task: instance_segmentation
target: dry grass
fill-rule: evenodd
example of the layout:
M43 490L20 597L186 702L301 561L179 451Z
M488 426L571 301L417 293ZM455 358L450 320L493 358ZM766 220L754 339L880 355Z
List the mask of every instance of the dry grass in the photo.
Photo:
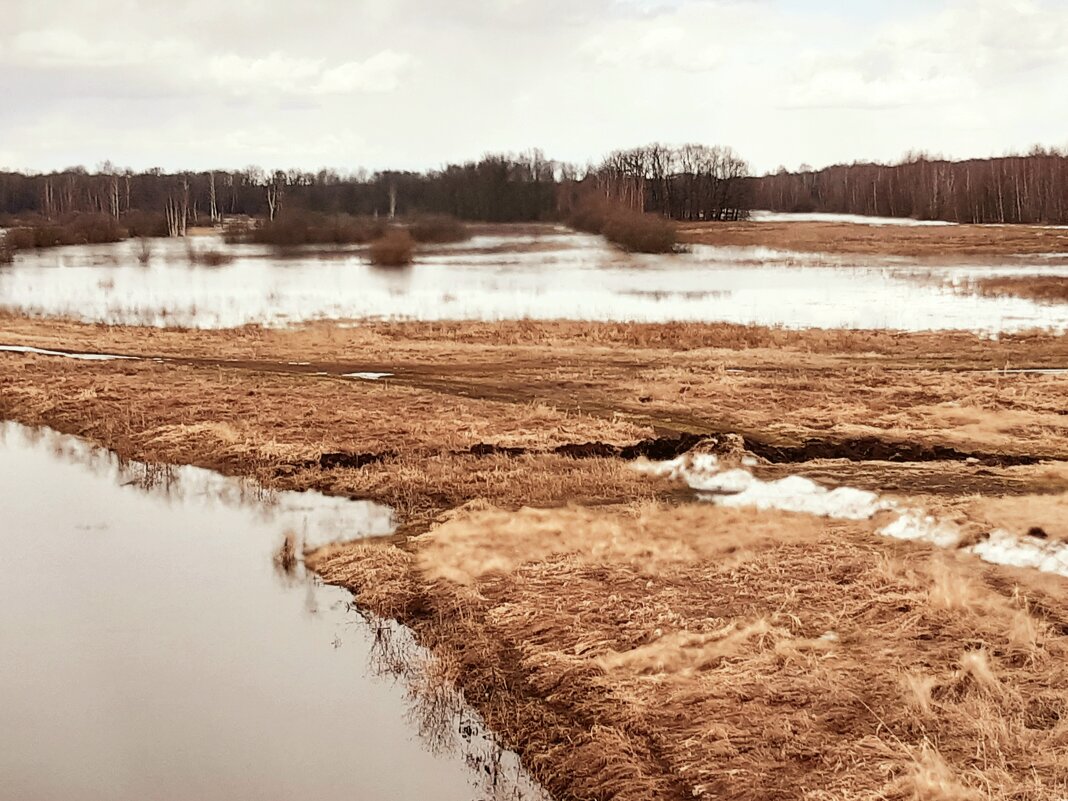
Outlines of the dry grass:
M576 508L505 515L495 509L464 510L415 542L413 555L387 547L313 560L315 569L354 590L362 602L408 621L456 670L455 676L492 725L522 752L527 765L560 797L627 799L721 797L741 799L850 798L1061 798L1068 784L1063 756L1068 737L1066 638L1030 606L1027 584L1006 597L967 564L920 549L884 543L854 527L790 515L745 513L706 506L675 509L646 504L598 513ZM1066 600L1062 585L1032 590L1049 604Z
M411 623L494 728L520 749L527 766L560 797L635 799L711 797L758 799L1057 798L1064 795L1068 713L1063 580L1036 578L875 538L865 526L688 504L690 492L609 458L572 459L550 452L557 445L593 442L630 444L662 430L743 430L780 441L831 440L860 435L1041 456L1068 453L1063 381L1053 376L1009 376L947 369L1065 358L1065 338L1026 335L987 343L975 337L781 331L730 326L626 326L539 323L306 326L290 331L182 332L1 318L2 341L50 347L200 358L184 362L84 362L0 353L0 416L83 436L137 460L191 464L255 478L272 489L309 489L394 505L406 534L418 534L406 550L363 543L307 555L306 564L357 593L361 604ZM914 494L959 522L1064 537L1064 494L1068 478L1062 464L998 469L961 461L904 465L834 461L762 467ZM386 382L358 382L339 374L378 367L397 374ZM522 455L470 453L475 444L525 449ZM359 465L320 463L337 452L361 457Z
M1047 303L1068 303L1068 278L1059 276L998 276L978 280L974 283L983 294L1000 297L1005 296L1020 297Z
M966 256L1004 256L1068 251L1068 230L1022 225L998 226L968 225L940 226L876 226L826 222L728 222L686 224L680 227L679 236L681 242L736 246L762 246L797 252L841 253L922 257L936 260Z

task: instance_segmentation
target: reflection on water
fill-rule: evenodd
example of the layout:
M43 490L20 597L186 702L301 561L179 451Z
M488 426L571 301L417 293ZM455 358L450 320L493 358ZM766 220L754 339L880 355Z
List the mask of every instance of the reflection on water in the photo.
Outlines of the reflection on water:
M68 436L6 424L0 427L0 543L4 553L0 604L0 796L23 799L293 799L318 798L407 799L542 798L513 755L502 751L456 692L434 681L434 663L402 627L367 618L351 606L349 594L304 575L299 544L387 533L394 527L388 508L305 493L272 492L202 470L130 463ZM297 559L286 571L273 558L285 538L292 538Z
M961 290L959 276L993 274L1006 266L962 265L920 267L907 259L789 253L763 248L692 246L689 253L670 255L627 255L606 246L600 238L546 227L544 235L488 236L422 253L410 269L383 269L370 266L358 248L335 251L300 249L279 255L254 246L231 246L234 261L217 267L190 264L182 243L163 240L149 266L138 264L135 243L65 248L18 255L14 265L0 271L0 306L34 314L71 316L83 320L163 326L226 327L252 323L279 325L311 319L576 319L618 321L698 321L827 328L1018 330L1033 328L1068 329L1068 306L1041 305L1025 299L985 297ZM1018 275L1068 269L1037 258L1011 266Z

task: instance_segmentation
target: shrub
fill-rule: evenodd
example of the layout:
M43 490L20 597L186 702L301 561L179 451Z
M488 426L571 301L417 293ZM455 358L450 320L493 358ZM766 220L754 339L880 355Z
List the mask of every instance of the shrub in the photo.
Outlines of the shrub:
M98 214L74 214L56 221L49 221L38 218L33 218L8 231L4 241L15 250L52 247L66 245L112 243L126 239L127 233L112 216Z
M222 266L230 263L234 261L234 255L216 248L197 249L191 241L187 240L186 250L188 259L191 264L210 266Z
M6 234L0 234L0 265L13 263L14 259L15 249L8 241Z
M462 222L455 218L447 215L428 215L413 219L408 224L408 230L415 241L421 243L452 243L464 241L470 238L470 233L468 229Z
M389 228L382 237L372 242L369 251L369 256L372 263L379 266L396 267L410 265L413 259L414 241L411 235L406 229L398 228Z
M272 221L265 221L259 226L248 229L243 237L255 243L273 245L282 247L315 244L364 244L382 236L385 231L385 224L373 218L345 215L329 215L298 210L285 213ZM229 241L233 241L235 232L229 228L226 235Z
M154 238L165 237L169 235L166 217L164 214L135 210L131 210L124 214L121 219L122 226L126 229L128 236L132 238L152 237Z
M674 223L661 215L638 212L598 197L585 199L576 206L568 219L568 223L578 230L602 235L611 242L630 252L655 253L673 252L676 248L677 235Z
M629 214L616 214L610 217L602 232L608 240L631 252L652 253L674 252L676 244L676 233L674 224L660 215L631 213Z

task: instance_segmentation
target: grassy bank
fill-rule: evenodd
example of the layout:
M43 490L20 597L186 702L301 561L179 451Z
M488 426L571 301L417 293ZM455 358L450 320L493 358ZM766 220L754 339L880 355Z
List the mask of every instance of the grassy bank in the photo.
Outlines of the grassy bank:
M411 625L449 668L449 674L544 784L560 798L675 799L899 798L904 799L1060 798L1063 777L1059 746L1068 730L1064 717L1067 645L1060 611L1068 598L1064 582L1001 576L950 556L878 539L859 526L782 513L634 504L614 509L524 510L514 514L485 508L460 511L406 548L366 545L318 552L309 561L327 580L351 588L362 605Z

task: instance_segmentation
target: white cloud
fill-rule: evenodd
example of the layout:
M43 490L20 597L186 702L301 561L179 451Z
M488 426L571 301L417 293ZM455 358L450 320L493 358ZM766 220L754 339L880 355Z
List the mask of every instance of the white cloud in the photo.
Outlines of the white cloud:
M133 166L217 166L256 158L280 167L350 166L424 168L490 151L542 147L553 157L583 162L608 150L652 140L731 144L758 169L873 158L892 159L915 147L952 156L985 155L1038 143L1068 144L1068 97L1057 90L1068 70L1068 5L1058 0L913 0L812 3L805 0L480 0L325 0L303 5L183 0L181 15L164 0L141 0L134 15L127 1L5 0L5 20L0 32L0 140L14 166L43 168L108 159ZM336 138L308 139L314 131L338 132ZM344 140L344 132L356 132L367 141ZM360 102L336 102L354 94Z
M12 52L16 61L27 66L60 67L122 67L181 57L183 49L180 43L167 39L158 39L144 42L98 38L88 38L76 32L60 28L50 28L21 32L14 37Z

